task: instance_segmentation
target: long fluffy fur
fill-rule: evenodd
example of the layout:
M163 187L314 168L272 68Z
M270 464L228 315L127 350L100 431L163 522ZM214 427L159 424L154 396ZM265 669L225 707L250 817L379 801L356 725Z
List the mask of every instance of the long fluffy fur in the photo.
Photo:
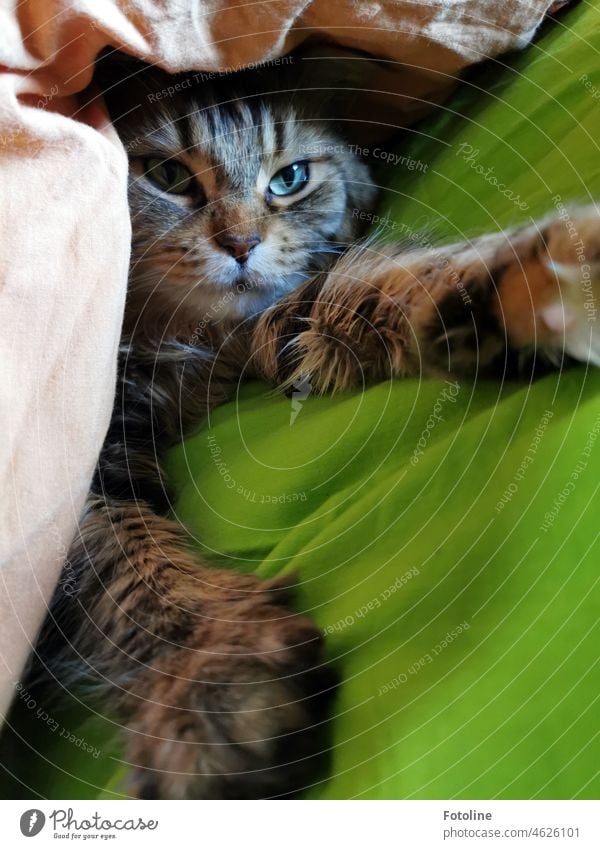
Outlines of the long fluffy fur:
M112 114L132 161L129 192L133 227L132 269L114 413L80 530L68 558L78 590L67 598L60 584L38 650L39 666L72 686L74 677L94 680L128 728L128 756L133 768L131 792L144 797L209 798L288 795L297 792L314 772L322 728L336 679L323 663L321 638L310 620L287 609L289 587L205 565L189 550L183 529L167 518L170 500L161 464L166 449L199 426L207 410L230 396L242 374L262 376L282 389L307 376L318 391L336 391L391 376L474 373L496 366L504 369L510 354L530 349L563 350L566 341L544 321L544 308L562 297L559 282L547 260L575 264L572 246L561 224L550 222L442 249L406 250L372 241L357 246L359 211L371 209L376 193L364 162L358 160L319 110L323 105L292 84L295 78L267 72L191 83L129 61L103 64L100 76ZM317 163L315 188L295 201L278 206L265 202L264 181L284 164L299 157ZM195 195L180 200L161 194L147 182L140 161L155 154L179 159L196 175ZM230 230L258 233L262 241L243 269L219 248L218 234ZM597 212L585 209L576 216L594 258L600 241ZM155 98L170 85L178 90L174 96Z

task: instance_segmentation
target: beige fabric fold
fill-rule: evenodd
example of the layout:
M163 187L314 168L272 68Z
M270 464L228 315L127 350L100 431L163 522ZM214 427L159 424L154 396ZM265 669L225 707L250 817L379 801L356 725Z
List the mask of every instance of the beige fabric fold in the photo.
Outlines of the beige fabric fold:
M116 353L125 292L130 232L126 199L126 158L100 107L79 110L76 96L90 81L95 55L108 44L172 70L230 70L277 58L307 39L332 41L385 58L376 86L393 94L394 122L409 121L423 109L419 99L437 100L465 65L527 43L549 7L548 0L526 2L487 0L434 0L430 2L325 0L269 0L265 2L211 0L0 0L0 426L0 493L0 714L6 710L68 549L108 423L114 387ZM60 591L70 591L68 576Z

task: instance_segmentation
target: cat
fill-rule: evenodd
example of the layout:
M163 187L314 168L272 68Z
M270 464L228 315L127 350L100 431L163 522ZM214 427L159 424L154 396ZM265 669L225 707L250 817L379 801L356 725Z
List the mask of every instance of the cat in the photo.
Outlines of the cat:
M200 426L208 409L230 398L243 374L285 389L308 377L316 392L333 392L392 377L492 374L531 352L562 362L566 355L600 364L600 354L579 296L578 263L573 242L559 217L433 251L361 239L361 222L375 206L378 192L366 161L353 153L346 131L356 129L332 111L330 89L341 103L339 88L322 71L300 84L298 64L223 75L166 73L127 59L102 59L97 79L130 160L129 195L132 225L132 259L114 413L82 521L68 558L72 584L75 573L78 593L68 596L58 588L38 651L42 661L68 687L86 672L127 728L126 757L132 772L128 793L143 798L252 798L297 795L315 773L336 676L324 662L323 639L311 620L287 608L294 590L289 579L268 581L203 564L177 523L166 517L170 503L161 463L167 449ZM591 268L600 262L600 217L593 207L570 212Z

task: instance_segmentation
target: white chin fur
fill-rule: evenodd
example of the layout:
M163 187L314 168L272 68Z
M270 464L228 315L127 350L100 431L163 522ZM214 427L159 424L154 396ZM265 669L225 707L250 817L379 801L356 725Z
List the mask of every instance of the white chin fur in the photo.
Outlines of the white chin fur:
M221 281L215 282L204 279L197 284L188 303L206 320L213 322L228 320L239 320L251 317L263 311L296 287L301 280L295 279L295 275L265 278L257 275L249 275L230 282Z

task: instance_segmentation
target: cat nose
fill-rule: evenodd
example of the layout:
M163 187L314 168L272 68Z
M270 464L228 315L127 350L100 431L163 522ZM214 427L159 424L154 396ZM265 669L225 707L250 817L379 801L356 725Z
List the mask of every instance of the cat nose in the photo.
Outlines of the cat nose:
M256 234L249 236L240 236L230 233L224 233L215 237L218 244L240 264L244 264L247 260L251 251L261 242L260 237Z

